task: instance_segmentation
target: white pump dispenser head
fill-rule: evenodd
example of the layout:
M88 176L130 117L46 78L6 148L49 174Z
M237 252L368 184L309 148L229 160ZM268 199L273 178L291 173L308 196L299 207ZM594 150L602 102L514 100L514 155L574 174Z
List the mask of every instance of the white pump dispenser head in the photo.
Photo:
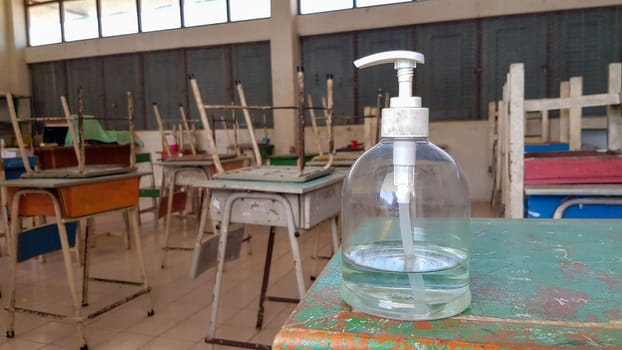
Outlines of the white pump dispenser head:
M424 55L417 52L396 50L373 54L354 61L354 65L358 68L362 68L387 63L394 63L394 67L397 71L399 90L398 96L391 98L390 107L382 110L382 120L381 133L382 137L397 138L393 152L394 180L397 187L396 196L399 203L408 203L413 190L414 178L414 170L416 155L416 143L414 138L428 137L428 108L421 108L421 97L412 97L412 87L414 72L417 63L424 63Z
M364 68L376 65L388 63L393 63L397 73L399 88L399 95L390 99L390 108L386 108L382 110L382 114L381 137L387 137L407 138L420 137L427 137L429 133L428 118L428 108L421 108L421 98L412 96L412 87L414 72L417 63L424 64L424 58L423 54L412 51L397 50L393 51L387 51L369 55L354 61L354 65L358 68Z

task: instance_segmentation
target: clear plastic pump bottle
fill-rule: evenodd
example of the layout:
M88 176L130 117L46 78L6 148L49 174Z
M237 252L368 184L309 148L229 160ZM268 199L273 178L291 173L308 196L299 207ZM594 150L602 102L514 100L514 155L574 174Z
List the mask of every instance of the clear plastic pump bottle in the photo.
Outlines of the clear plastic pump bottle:
M467 183L458 164L445 151L428 141L428 109L421 107L421 98L412 96L412 78L416 64L425 62L422 54L410 51L387 51L361 58L353 63L359 68L385 63L393 63L398 74L399 96L391 98L390 108L382 109L381 141L358 158L345 180L342 200L343 256L343 279L341 289L342 298L356 310L381 317L405 320L427 320L449 317L464 311L470 304L469 276L468 229L470 217L470 201Z

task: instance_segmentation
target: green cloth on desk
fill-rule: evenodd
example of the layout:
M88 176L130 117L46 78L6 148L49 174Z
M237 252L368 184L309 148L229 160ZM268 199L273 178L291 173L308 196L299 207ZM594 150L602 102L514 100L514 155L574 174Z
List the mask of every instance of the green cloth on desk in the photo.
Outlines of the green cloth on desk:
M98 120L97 121L93 115L84 115L83 124L83 131L85 136L85 140L97 141L103 143L112 144L114 143L122 145L129 144L131 139L129 131L125 130L104 130L101 126ZM72 145L71 135L68 131L65 140L65 145ZM72 122L77 135L79 129L77 120L73 120ZM140 146L143 147L143 143L135 134L135 143Z

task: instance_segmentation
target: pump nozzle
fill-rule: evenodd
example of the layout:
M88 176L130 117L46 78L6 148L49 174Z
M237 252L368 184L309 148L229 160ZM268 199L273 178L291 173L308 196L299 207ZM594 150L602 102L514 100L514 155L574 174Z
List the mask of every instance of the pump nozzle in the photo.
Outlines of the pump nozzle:
M363 57L355 61L354 64L357 68L365 68L381 64L392 63L397 72L398 88L398 96L390 98L390 107L382 110L381 137L411 138L416 137L427 137L429 132L428 121L428 112L427 108L422 108L421 97L412 96L413 90L413 85L414 69L417 64L424 64L424 55L419 52L400 50L382 52Z
M395 69L402 68L415 68L417 63L423 64L425 60L423 54L414 51L398 50L394 50L392 51L386 51L366 56L354 61L355 66L360 69L387 63L395 63Z
M354 61L354 65L360 69L380 64L393 63L394 67L397 72L398 84L398 96L391 99L391 107L421 107L421 99L417 97L412 97L412 86L414 73L414 69L418 63L423 65L424 61L423 54L413 51L396 50L392 51L387 51L369 55Z

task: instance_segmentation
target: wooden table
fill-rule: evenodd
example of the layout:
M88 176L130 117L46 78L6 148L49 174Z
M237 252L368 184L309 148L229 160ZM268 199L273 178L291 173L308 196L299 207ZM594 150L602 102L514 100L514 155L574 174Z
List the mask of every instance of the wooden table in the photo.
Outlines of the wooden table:
M88 349L84 328L85 322L145 294L147 298L147 316L154 315L149 295L151 289L147 280L138 221L138 193L140 177L147 173L134 171L129 173L76 179L32 178L0 181L0 185L7 188L11 206L11 227L9 236L10 268L10 276L7 337L14 337L15 312L19 312L76 323L83 344L81 349ZM89 277L88 239L90 230L87 226L85 241L82 247L84 263L82 283L82 294L80 299L75 283L74 272L69 249L78 240L75 231L68 233L68 225L75 225L76 221L114 210L124 210L128 212L130 230L133 233L140 277L139 282ZM67 281L73 306L73 312L70 316L23 308L16 306L16 285L17 263L38 255L57 250L62 251ZM83 314L81 308L88 305L88 280L136 286L138 290L118 301L94 311L87 315ZM19 232L19 216L54 216L56 223L44 225ZM4 216L7 212L2 210Z
M130 145L108 144L94 144L92 145L85 145L85 164L88 165L100 164L128 166L130 163ZM33 152L37 158L40 169L52 169L69 167L79 165L74 150L73 146L47 146L45 147L36 147Z
M472 223L470 253L472 304L467 310L458 316L436 321L409 322L384 319L353 311L339 296L341 277L341 255L336 255L274 339L273 348L284 349L354 349L358 348L411 349L622 349L622 220L530 220L474 219Z
M161 268L167 267L167 254L169 250L177 250L192 251L192 247L169 246L170 230L170 225L172 213L185 210L185 194L178 196L181 200L176 200L175 187L179 185L186 185L193 186L195 181L210 180L216 171L213 160L208 158L200 159L196 157L182 157L166 159L154 163L162 167L162 192L166 201L165 215L164 233L164 237L162 245ZM237 169L247 165L250 159L246 157L221 158L221 164L225 170ZM192 174L191 180L183 183L179 181L179 176L185 174ZM204 193L202 206L209 207L209 195ZM205 227L201 224L201 231ZM186 158L191 160L184 160Z
M272 249L274 243L275 227L287 227L288 236L295 270L299 296L301 300L306 291L297 237L301 230L307 230L326 220L330 219L333 249L337 251L338 243L336 217L340 214L342 185L345 175L341 173L334 173L303 182L256 181L228 179L220 178L195 184L210 190L211 194L210 212L213 220L222 222L218 248L218 264L213 293L213 300L209 334L204 340L208 343L251 348L268 348L264 345L242 342L216 337L216 328L228 233L230 223L262 225L270 227L270 232L262 282L256 328L261 330L264 308L264 300L283 302L298 302L298 299L267 296ZM208 213L205 207L200 218L203 223ZM196 258L192 269L198 268Z

